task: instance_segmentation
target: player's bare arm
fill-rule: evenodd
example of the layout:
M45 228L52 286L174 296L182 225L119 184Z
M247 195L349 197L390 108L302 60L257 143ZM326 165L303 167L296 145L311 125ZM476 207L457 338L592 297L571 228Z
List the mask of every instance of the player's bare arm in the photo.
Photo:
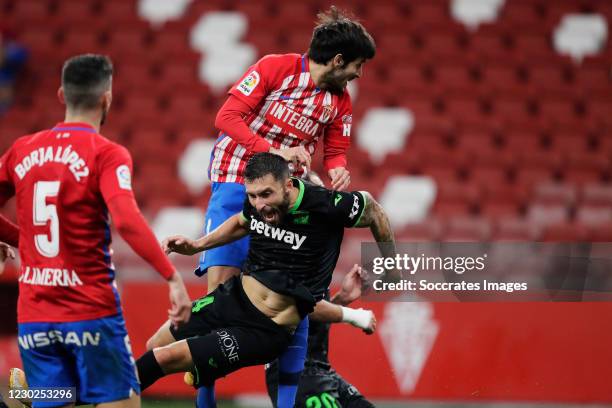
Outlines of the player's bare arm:
M346 307L352 302L361 296L362 278L366 272L356 263L343 279L341 288L331 299L331 301L322 300L317 303L313 312L309 315L312 320L323 322L336 323L345 322L363 330L367 334L373 334L376 328L376 320L372 311L360 308L356 309Z
M195 240L179 235L167 237L162 243L162 248L167 254L176 253L189 256L203 251L221 246L239 239L247 235L248 231L247 223L243 216L239 213L231 217L217 228L208 234L200 238Z
M360 228L369 227L375 240L378 244L382 256L387 257L394 257L396 253L395 240L388 216L381 205L376 201L370 193L364 191L362 193L367 202L363 213L361 217L358 221L355 227ZM393 280L397 280L401 279L401 272L395 271L390 274L388 272L387 277Z

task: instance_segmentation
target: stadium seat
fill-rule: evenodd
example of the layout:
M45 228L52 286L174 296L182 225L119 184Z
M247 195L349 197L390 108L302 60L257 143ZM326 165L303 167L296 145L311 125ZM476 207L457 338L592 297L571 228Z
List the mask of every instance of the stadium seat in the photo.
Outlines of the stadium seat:
M551 44L551 42L547 35L543 34L529 33L522 33L518 32L513 35L512 43L511 42L516 53L527 60L534 57L545 58L554 54Z
M150 65L138 62L136 63L122 63L118 64L114 78L114 89L125 93L126 94L133 92L131 91L142 92L146 89L149 89L157 82L153 80L152 69Z
M566 132L562 132L556 131L551 139L551 148L558 152L565 154L572 153L587 153L593 144L592 139L584 133L574 133L574 131Z
M425 76L424 71L422 66L414 64L407 64L398 64L388 67L386 78L386 83L395 87L396 86L401 89L415 89L424 90L428 89L428 81ZM371 75L371 72L367 73Z
M201 236L202 228L204 224L204 219L202 210L198 208L169 207L160 210L152 224L152 228L156 236L160 239L172 235L180 234L188 237L195 238Z
M488 240L491 235L491 225L489 221L483 218L475 217L458 217L449 220L445 226L442 240L448 242L480 242Z
M510 217L506 218L501 218L495 225L491 238L494 241L508 241L529 242L537 240L539 236L539 230L537 226L530 222L524 219L514 217Z
M484 199L487 203L491 201L495 201L512 203L515 206L519 207L524 205L527 201L529 197L529 187L525 185L509 184L491 184L483 186Z
M553 36L553 40L555 48L559 53L571 55L577 61L581 61L584 56L595 54L600 51L606 39L608 32L606 21L604 16L596 14L568 14L563 17L560 24L555 30Z
M136 2L132 1L118 0L106 0L100 4L102 5L98 18L103 18L115 23L121 21L123 22L136 21L140 20L137 14Z
M482 186L486 186L504 184L510 182L509 170L499 165L499 162L497 165L493 164L486 164L475 166L470 166L467 177L471 182Z
M136 116L148 116L153 117L160 112L160 105L158 96L154 93L150 94L146 93L133 93L125 98L124 102L123 109L129 111Z
M202 51L209 51L224 47L229 44L233 44L238 43L247 31L248 23L246 16L239 12L219 11L204 14L192 28L190 34L190 44L192 48Z
M573 75L575 84L583 89L588 91L603 87L605 88L610 86L611 77L608 66L581 66L573 71Z
M172 1L158 0L140 0L138 3L138 13L139 17L150 22L153 26L162 26L166 21L180 19L186 12L189 4L192 0L176 0Z
M93 20L98 5L96 1L86 0L63 0L55 3L56 7L55 13L66 21Z
M398 242L430 242L440 240L441 228L440 221L434 218L428 217L429 218L421 222L407 224L402 228L395 231L395 237Z
M437 183L438 188L437 192L436 201L434 205L434 212L440 214L446 215L450 212L447 210L453 206L459 208L458 213L467 214L478 204L482 197L482 191L480 186L476 184L468 184L464 182L450 181L441 181Z
M532 194L533 198L533 202L540 204L561 204L570 207L577 201L577 190L575 186L570 184L556 183L541 183L534 186Z
M588 102L587 109L588 114L591 118L596 120L599 119L609 118L612 111L612 100L592 100Z
M507 48L505 44L503 34L499 32L488 32L481 27L477 32L471 35L468 42L470 49L477 55L480 62L488 64L494 64L499 67L503 67L505 62L516 62L511 52Z
M504 131L501 141L504 149L522 154L528 155L532 153L537 154L543 150L543 142L542 135L538 132L527 130L510 128Z
M453 18L458 21L461 22L473 30L480 24L495 21L503 3L503 0L488 0L484 1L462 0L450 0L450 11Z
M560 117L568 117L577 116L577 110L576 103L571 100L540 100L538 106L539 114L551 119L554 119Z
M18 39L33 52L35 53L41 50L52 50L56 48L58 43L58 36L54 32L44 28L32 27L28 29L20 32Z
M608 243L612 242L612 222L604 224L600 224L596 226L589 228L587 237L588 241L593 242L603 242Z
M278 53L281 42L277 33L273 32L262 32L251 30L249 32L245 38L244 41L252 44L256 46L258 58L271 53Z
M575 152L567 155L567 167L564 167L563 171L565 180L571 182L579 183L596 182L603 178L607 175L610 168L610 157L604 153L585 153Z
M389 213L394 215L390 220L394 228L400 228L408 223L422 221L427 215L436 195L436 186L434 181L428 177L404 176L390 178L386 184L383 192L380 198L380 203ZM405 200L405 197L411 197L411 200Z
M488 195L483 200L478 203L478 214L483 217L493 220L508 218L518 217L523 207L523 201L525 200L515 196L508 197L500 193ZM491 189L490 184L482 187L486 190Z
M146 38L147 32L145 32L139 28L131 28L133 29L110 30L108 36L109 43L109 47L114 48L129 48L131 51L136 49L137 50L145 47L146 43Z
M595 183L588 183L583 186L582 192L581 199L584 204L596 206L608 206L612 207L612 184L608 183L607 184Z
M179 160L179 176L181 180L187 187L192 194L196 195L202 193L205 187L210 183L209 179L205 176L209 165L210 155L214 145L214 140L208 139L195 139L190 143L182 154Z
M48 20L51 15L51 11L50 2L45 0L22 0L14 2L11 18L20 23L18 25L34 25Z
M63 58L67 58L73 55L87 53L92 53L105 54L106 52L102 41L101 34L95 31L90 30L86 31L76 30L78 31L69 30L64 31L62 46L59 51Z
M541 25L543 23L543 19L534 3L528 2L518 2L510 0L511 1L505 1L498 18L506 24L511 25L518 29L526 27L532 27Z
M500 119L522 121L528 121L530 118L527 101L524 97L506 97L502 95L493 101L493 114L500 117Z
M583 242L587 240L588 234L588 229L582 225L568 222L566 223L562 223L544 226L542 230L540 238L542 242Z
M402 151L407 134L410 133L414 126L414 117L411 113L404 109L398 109L379 108L370 110L366 114L357 130L357 142L359 146L365 150L369 151L374 163L381 163L384 157L388 152L395 151Z
M460 38L452 33L444 34L427 33L424 43L424 47L428 52L440 57L440 59L445 61L450 60L456 61L463 58L465 55L465 49L462 44Z
M527 211L527 219L535 224L539 226L545 226L567 222L569 219L569 210L567 206L563 204L545 203L531 203Z
M478 97L468 96L453 98L446 98L444 102L445 113L456 118L471 118L484 115L485 114L482 101Z
M160 81L163 81L164 85L167 89L175 89L179 87L183 87L188 88L198 83L199 79L198 77L197 66L190 61L176 61L171 64L164 64L161 71Z
M585 204L579 206L576 210L575 218L578 223L589 226L594 227L604 224L612 223L612 207L608 206L594 205Z
M421 167L421 171L423 175L430 177L438 182L445 181L462 181L460 174L460 169L448 164L444 163L422 163Z
M169 57L178 51L184 51L189 49L189 37L187 32L183 30L159 30L154 32L152 46L160 55ZM172 64L166 64L171 66Z

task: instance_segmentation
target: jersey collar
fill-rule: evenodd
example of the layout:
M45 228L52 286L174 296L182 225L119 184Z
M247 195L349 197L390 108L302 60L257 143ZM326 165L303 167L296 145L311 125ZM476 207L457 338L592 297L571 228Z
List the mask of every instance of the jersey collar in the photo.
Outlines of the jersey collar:
M82 131L92 133L96 133L94 127L89 124L81 122L60 122L53 127L51 131Z
M303 181L299 178L291 177L292 180L295 187L297 181L298 186L299 190L298 196L293 206L289 211L289 213L295 213L299 207L303 199L304 192L305 188Z

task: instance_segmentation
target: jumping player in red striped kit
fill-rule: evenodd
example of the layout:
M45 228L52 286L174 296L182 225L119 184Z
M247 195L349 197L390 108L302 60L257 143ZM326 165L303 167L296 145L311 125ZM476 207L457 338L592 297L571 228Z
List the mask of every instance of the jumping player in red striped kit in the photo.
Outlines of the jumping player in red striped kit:
M350 96L346 88L349 81L361 77L364 63L375 56L375 42L361 24L345 15L332 6L330 10L320 14L307 52L303 54L266 55L253 65L229 91L229 96L217 115L215 123L220 133L212 153L208 172L212 185L212 193L205 219L204 233L209 233L241 209L245 197L244 172L247 162L255 153L268 152L278 154L293 164L292 175L296 177L308 176L312 156L320 140L324 146L324 165L333 190L346 190L351 180L347 167L346 152L350 145L352 110ZM200 276L208 272L208 292L212 291L221 283L240 272L248 253L249 237L203 253L196 274ZM295 333L295 343L280 360L282 386L279 390L279 408L292 407L299 376L305 356L308 320L304 320ZM198 399L200 408L214 406L214 394L201 388Z

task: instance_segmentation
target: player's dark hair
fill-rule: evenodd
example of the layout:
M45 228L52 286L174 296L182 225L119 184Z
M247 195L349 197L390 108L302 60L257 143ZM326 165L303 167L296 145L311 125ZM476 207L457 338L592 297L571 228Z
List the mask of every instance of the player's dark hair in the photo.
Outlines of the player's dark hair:
M319 64L325 64L338 54L342 55L345 62L347 64L359 58L367 59L371 59L375 56L376 46L374 40L362 25L357 21L348 17L347 13L339 11L334 5L328 11L319 13L316 27L314 29L309 49L307 53L309 58Z
M95 108L98 104L102 94L109 89L113 70L112 61L107 56L92 54L83 54L68 59L64 64L62 70L62 86L64 90L65 101L69 108L74 109L82 109L86 110Z
M286 180L289 176L289 169L288 164L283 157L272 153L265 152L263 153L255 153L249 160L245 168L244 175L246 181L251 182L257 179L262 178L271 173L275 180L280 181Z

